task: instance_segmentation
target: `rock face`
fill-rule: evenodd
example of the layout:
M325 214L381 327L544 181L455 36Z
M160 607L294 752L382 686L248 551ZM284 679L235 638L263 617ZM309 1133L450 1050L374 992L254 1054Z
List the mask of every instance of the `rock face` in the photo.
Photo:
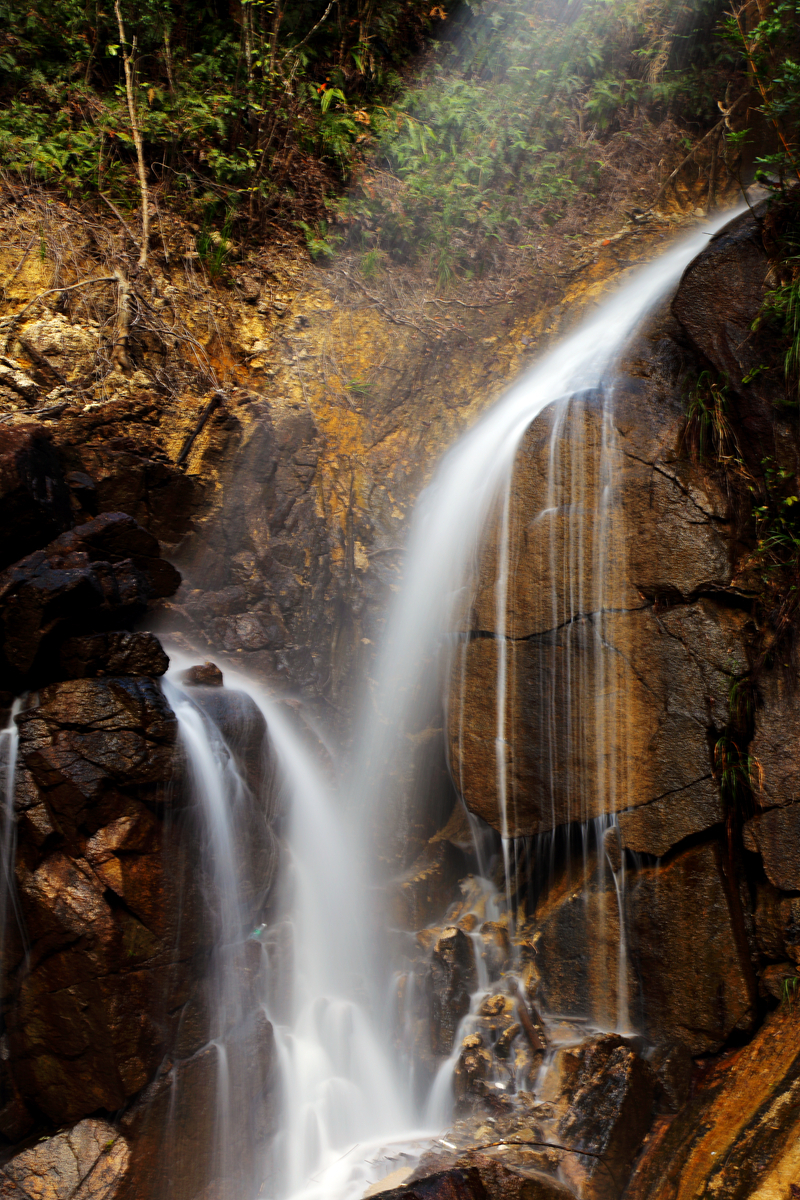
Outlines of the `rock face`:
M450 760L469 809L511 836L527 836L617 810L626 846L659 856L684 837L716 824L721 818L709 743L713 730L726 724L730 683L747 670L744 613L718 601L733 574L722 497L715 482L679 455L683 412L670 375L672 359L664 344L663 315L626 360L613 396L619 433L610 447L602 435L604 412L593 396L573 401L561 420L545 414L532 424L518 453L510 526L523 532L512 542L504 646L495 637L496 530L482 559L473 610L467 615L469 644L456 666L450 732ZM498 664L505 653L508 690L504 700L508 738L505 814L499 810L496 752ZM607 512L601 499L600 480L608 475L617 482ZM596 567L602 540L608 566Z
M747 1196L770 1200L793 1195L800 1168L800 1046L797 1039L797 1007L789 1000L770 1016L749 1045L721 1059L701 1088L672 1121L659 1126L647 1146L626 1194L632 1200L684 1200L707 1193L727 1200Z
M6 962L7 1027L14 1078L26 1102L56 1123L69 1122L102 1108L113 1113L148 1082L165 1052L170 1033L170 1014L187 979L187 967L175 967L174 957L186 964L200 947L202 904L196 886L188 890L175 871L179 847L164 829L163 813L176 777L176 721L157 686L150 679L132 678L109 681L81 680L44 688L37 706L20 713L19 769L15 804L18 812L17 897L29 944L26 969L15 988L16 962ZM179 929L179 897L184 890L195 928Z

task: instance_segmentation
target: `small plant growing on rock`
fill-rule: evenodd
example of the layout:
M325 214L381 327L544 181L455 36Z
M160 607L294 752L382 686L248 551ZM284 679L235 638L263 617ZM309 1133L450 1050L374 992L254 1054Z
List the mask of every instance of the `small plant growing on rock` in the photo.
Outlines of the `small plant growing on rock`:
M727 466L742 461L736 437L728 417L728 392L727 385L718 381L710 370L705 370L700 373L695 384L686 399L686 419L683 437L683 443L693 458L701 462L706 461L719 466Z

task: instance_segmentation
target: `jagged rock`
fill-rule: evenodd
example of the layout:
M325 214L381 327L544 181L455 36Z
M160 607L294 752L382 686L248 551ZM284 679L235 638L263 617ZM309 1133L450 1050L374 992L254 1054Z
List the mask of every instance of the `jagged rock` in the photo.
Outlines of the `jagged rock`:
M11 677L15 679L19 689L52 677L52 664L57 644L67 636L96 630L98 626L122 628L144 613L150 600L172 594L181 582L177 571L161 557L157 540L124 513L105 514L74 529L7 569L0 577L0 610L4 635L3 651Z
M5 390L10 390L30 404L36 401L39 389L35 381L21 371L0 360L0 386Z
M632 1165L651 1123L656 1084L652 1070L623 1038L613 1033L586 1040L575 1050L557 1052L572 1057L571 1069L562 1074L568 1086L555 1103L567 1109L559 1124L560 1141L572 1149L586 1152L565 1155L561 1169L566 1179L578 1189L580 1195L595 1198L615 1198L624 1191Z
M165 544L174 546L183 538L198 515L205 495L205 484L195 475L183 473L167 456L165 442L158 429L159 405L154 397L143 395L131 398L113 399L94 410L64 413L52 435L65 469L71 476L80 475L92 485L80 498L87 512L126 512Z
M757 852L761 855L767 877L774 886L784 891L800 890L800 803L785 808L771 809L758 815L747 822L744 829L744 843L747 848Z
M122 1194L121 1186L127 1170L130 1156L129 1145L120 1132L104 1119L83 1120L72 1128L44 1140L12 1157L0 1169L0 1196L5 1200L119 1200Z
M0 524L0 570L49 541L72 524L69 496L57 454L47 431L38 423L31 421L23 425L0 425L0 504L3 518Z
M466 934L456 926L444 930L434 944L431 957L431 986L432 1000L431 1039L434 1053L446 1055L451 1052L459 1023L469 1010L470 996L476 985L476 972L472 945Z
M689 1200L700 1195L712 1195L719 1200L738 1200L741 1196L781 1199L793 1195L792 1185L800 1178L800 1103L798 1081L800 1074L800 1042L797 1035L798 1009L795 1003L785 1002L766 1021L749 1045L722 1058L707 1080L671 1122L660 1125L649 1140L625 1195L632 1200Z
M118 675L159 677L165 673L169 665L169 660L156 637L150 633L109 632L68 639L61 645L60 652L61 673L64 679L80 679L90 677Z
M6 934L4 967L9 1068L24 1102L55 1122L72 1122L99 1109L115 1111L148 1082L162 1058L183 1003L186 987L201 964L192 959L215 935L202 895L204 881L196 863L182 854L175 719L159 688L148 678L86 679L50 685L39 692L38 703L20 712L15 803L18 820L16 867L17 902L26 933L26 946ZM167 801L175 810L169 823L162 818ZM26 949L22 972L16 973Z

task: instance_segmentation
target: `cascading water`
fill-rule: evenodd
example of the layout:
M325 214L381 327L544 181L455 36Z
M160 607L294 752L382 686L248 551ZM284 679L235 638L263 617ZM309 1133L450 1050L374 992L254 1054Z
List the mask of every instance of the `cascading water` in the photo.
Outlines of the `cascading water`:
M505 895L498 902L511 915L517 832L510 766L514 757L514 712L508 702L517 669L513 621L514 566L511 548L519 534L513 475L523 437L535 418L551 407L547 501L532 535L551 560L552 595L541 600L548 613L537 661L552 693L566 688L575 698L567 731L553 728L556 709L548 705L541 735L546 770L540 784L547 791L563 745L588 739L593 748L581 772L569 776L567 815L553 813L552 826L583 822L587 877L591 869L612 871L620 921L619 956L613 979L614 1004L592 1015L597 1024L629 1028L623 910L624 858L613 854L615 811L625 803L625 715L600 659L582 677L572 678L559 668L552 630L603 644L605 620L624 569L612 476L614 363L637 324L674 282L726 216L642 270L587 323L530 372L448 453L419 504L409 538L404 586L393 607L376 674L378 683L361 719L359 744L348 784L349 805L337 800L280 706L240 679L264 715L288 796L290 859L284 898L292 930L292 985L283 1006L271 1007L269 988L262 1001L275 1028L282 1078L283 1119L274 1150L279 1195L354 1200L404 1152L413 1157L424 1136L420 1127L446 1125L450 1110L450 1084L460 1041L489 985L479 972L476 992L449 1058L436 1075L431 1094L420 1098L392 1048L390 1021L383 1016L391 956L381 942L374 901L380 881L364 869L369 840L375 835L375 803L402 814L401 788L416 734L441 706L443 689L464 702L464 665L487 528L496 530L491 604L496 655L493 770L499 807ZM217 736L192 712L192 699L172 693L186 743L192 749L196 787L204 801L220 894L233 915L222 942L229 947L242 939L226 810L217 793L224 754L209 757L199 744ZM583 411L599 406L600 443L592 465L581 460L569 432ZM493 883L477 880L481 920L500 915ZM235 1079L221 1067L220 1103L236 1113ZM450 762L461 794L469 793L458 749L462 723L456 719L456 750ZM240 1002L222 990L214 1001L228 1012ZM528 860L552 857L554 834ZM239 785L230 778L219 787L230 797ZM414 984L407 975L405 999L413 998Z

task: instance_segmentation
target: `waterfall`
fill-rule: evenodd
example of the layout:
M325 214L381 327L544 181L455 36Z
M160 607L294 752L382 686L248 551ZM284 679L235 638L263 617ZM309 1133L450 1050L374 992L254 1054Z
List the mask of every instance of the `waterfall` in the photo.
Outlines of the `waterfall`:
M332 783L315 761L307 742L286 709L247 678L226 670L226 684L247 696L263 714L285 809L287 853L278 920L290 927L274 963L269 951L270 928L264 925L248 935L238 883L236 813L247 785L236 769L232 753L216 725L202 709L198 691L171 682L189 661L174 653L165 691L178 718L194 798L199 807L219 920L219 940L211 965L214 1012L228 1015L211 1029L220 1053L216 1138L220 1175L232 1171L224 1159L232 1125L247 1117L248 1084L227 1071L225 1030L247 1020L247 998L237 983L237 966L245 939L260 946L266 967L257 1003L274 1028L283 1119L262 1171L277 1195L318 1199L360 1200L365 1188L392 1168L421 1136L407 1088L389 1050L383 1000L371 961L369 901L357 828L351 828ZM277 971L289 974L288 981L268 978Z
M514 751L514 715L507 701L517 669L513 623L514 547L519 516L514 477L525 432L546 409L550 412L547 500L531 534L552 565L548 632L564 626L566 639L583 637L600 645L624 565L612 465L615 437L613 406L614 366L632 332L729 217L728 213L641 270L590 319L520 380L446 455L417 506L409 538L404 583L393 604L374 676L378 682L364 703L353 760L341 786L317 764L288 710L235 672L226 670L226 681L249 695L265 718L285 797L288 854L280 904L291 952L269 958L267 929L256 936L272 972L291 967L282 1002L273 981L263 989L259 1005L274 1027L281 1078L281 1125L273 1150L274 1194L306 1200L357 1200L395 1165L414 1161L433 1133L448 1123L452 1103L450 1086L460 1043L490 985L482 973L449 1057L424 1098L414 1094L414 1072L394 1045L389 987L392 957L378 896L387 881L368 865L371 849L402 809L416 735L443 705L443 692L464 708L466 651L481 565L486 563L487 531L494 531L492 600L496 657L493 773L497 790L507 918L512 919L512 881L521 860L510 768ZM592 731L594 779L569 776L568 820L582 828L584 875L611 873L620 929L618 963L607 983L616 1003L588 1016L600 1027L629 1030L624 914L625 862L614 850L615 813L625 805L625 711L598 698L614 691L600 660L584 678L572 678L555 662L555 642L544 637L537 659L552 691L540 735L549 774L560 771L559 747ZM240 787L223 740L189 695L171 690L198 797L203 809L223 932L216 971L226 973L245 934L236 886L235 837L227 826ZM220 1048L220 1146L242 1103L239 1082L225 1067L225 1034L221 1023L215 1036ZM573 438L575 425L590 408L599 413L600 438L593 461L583 461ZM527 854L527 861L552 866L557 825L565 824L553 810L552 827ZM555 729L557 687L575 696L567 731ZM220 977L215 1002L242 1021L246 1016ZM497 899L488 880L474 882L484 916ZM405 1004L415 1002L415 978L405 975ZM460 792L466 789L458 761L450 765Z

